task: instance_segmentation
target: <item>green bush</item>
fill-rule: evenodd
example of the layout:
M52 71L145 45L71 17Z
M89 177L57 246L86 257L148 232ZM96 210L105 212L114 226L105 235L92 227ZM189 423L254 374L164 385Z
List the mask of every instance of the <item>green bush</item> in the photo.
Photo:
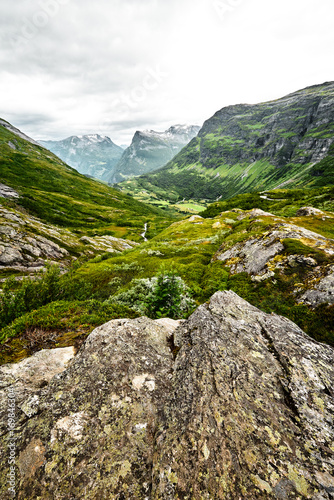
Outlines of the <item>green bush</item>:
M30 278L26 278L18 285L14 278L9 278L4 284L3 290L0 296L0 328L4 327L25 313L41 307L58 298L60 289L59 287L60 273L59 267L54 265L49 265L44 273L42 273L34 279Z
M131 284L132 286L127 290L112 296L108 299L107 303L123 305L131 308L151 318L169 317L173 319L186 317L192 310L195 306L195 302L191 298L189 294L189 290L183 280L172 271L162 272L157 277L142 279L134 279Z

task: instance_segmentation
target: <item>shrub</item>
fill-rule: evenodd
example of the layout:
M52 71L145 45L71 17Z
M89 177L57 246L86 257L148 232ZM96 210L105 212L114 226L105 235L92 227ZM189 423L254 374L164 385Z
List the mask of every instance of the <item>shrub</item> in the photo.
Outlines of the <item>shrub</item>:
M107 302L126 306L152 318L169 317L173 319L185 317L189 314L196 304L191 298L187 287L183 280L172 271L166 272L162 271L158 276L152 278L142 279L136 279L132 281L132 286L126 291L113 295L109 298Z
M38 308L58 298L59 292L60 268L54 265L49 265L44 273L42 272L36 279L26 278L18 285L14 278L10 278L5 282L2 293L0 295L0 328L4 327L23 314Z

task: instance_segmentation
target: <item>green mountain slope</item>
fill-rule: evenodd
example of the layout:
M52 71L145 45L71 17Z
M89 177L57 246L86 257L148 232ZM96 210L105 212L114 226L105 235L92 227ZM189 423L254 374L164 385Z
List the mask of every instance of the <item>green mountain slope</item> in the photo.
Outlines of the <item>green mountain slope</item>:
M44 222L56 224L86 235L106 234L117 237L129 238L138 241L142 240L141 234L145 223L149 223L150 230L154 232L154 228L160 225L166 217L163 212L143 204L124 194L101 183L87 178L63 162L57 157L30 139L6 122L0 121L0 183L15 189L20 198L13 198L9 201L3 198L1 203L8 206L21 207ZM166 220L165 225L170 222Z
M242 104L223 108L205 123L198 135L170 162L163 168L127 183L120 184L123 188L136 194L145 191L162 200L176 201L184 198L199 200L227 199L240 193L267 190L281 188L309 187L333 184L334 178L334 83L330 82L301 90L277 100L254 105Z

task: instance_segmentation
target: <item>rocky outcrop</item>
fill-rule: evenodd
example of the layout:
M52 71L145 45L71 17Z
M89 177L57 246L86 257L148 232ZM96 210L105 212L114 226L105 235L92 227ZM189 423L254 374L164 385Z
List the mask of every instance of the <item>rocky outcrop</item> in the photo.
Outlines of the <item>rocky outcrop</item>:
M32 392L27 380L27 397L21 390L17 398L15 434L16 438L14 480L18 499L34 498L49 499L194 499L295 499L330 500L334 494L334 436L333 349L315 342L287 319L261 312L231 292L218 292L186 321L180 324L171 320L153 321L146 318L114 320L96 329L67 367L46 385ZM3 390L15 395L15 374L21 373L17 365L7 365ZM9 455L6 407L2 414L1 457ZM9 464L3 459L0 466L1 498L10 498L6 482Z
M0 183L0 197L9 198L19 198L19 193L10 187L4 184Z
M13 209L6 208L0 205L0 270L13 270L22 273L33 273L45 268L47 262L56 262L67 265L72 256L85 255L92 257L101 252L118 253L132 248L139 244L129 240L121 239L110 236L80 237L68 230L43 223L36 218Z
M299 300L301 302L314 307L322 303L334 304L334 266L327 266L326 270L326 274L323 276L317 276L308 284L308 288L306 292L302 294Z
M89 237L85 236L79 239L81 242L88 246L94 251L98 250L99 251L111 253L119 253L133 248L139 244L130 240L126 240L119 238L111 237L113 236L101 236Z
M298 302L305 303L309 305L316 306L322 303L334 303L334 291L333 268L330 263L334 254L334 241L314 232L294 224L288 224L284 222L275 224L262 234L237 243L230 248L226 248L228 244L224 243L213 259L221 261L230 268L233 274L245 272L251 275L253 281L258 282L274 277L276 272L284 273L298 267L303 268L304 279L295 293ZM260 216L269 216L271 214L256 210L238 215L238 220ZM286 240L296 240L295 254L289 255L292 251L287 252L285 244ZM324 253L320 263L314 257L319 255L319 251ZM273 216L274 221L280 219Z
M306 244L311 248L323 250L327 255L334 255L334 241L327 238L314 232L293 224L279 223L259 237L249 239L237 244L231 248L225 251L225 243L221 248L216 255L215 258L230 265L233 273L246 272L254 275L267 272L271 264L279 263L282 266L281 259L277 259L272 263L272 259L284 251L284 246L282 242L286 239L294 239Z
M313 207L303 207L299 209L296 214L297 217L306 216L325 216L325 213L322 211Z
M262 209L255 208L251 210L246 212L242 212L238 217L237 220L242 220L245 218L250 218L265 217L273 217L275 216L271 213L263 211Z

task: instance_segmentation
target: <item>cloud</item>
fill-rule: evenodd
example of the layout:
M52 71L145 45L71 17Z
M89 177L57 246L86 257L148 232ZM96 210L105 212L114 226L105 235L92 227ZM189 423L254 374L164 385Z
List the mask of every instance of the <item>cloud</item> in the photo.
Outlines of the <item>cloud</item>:
M330 25L333 8L332 0L323 0L320 7L312 0L279 1L247 0L110 0L2 0L0 8L0 99L2 116L37 139L53 139L95 131L109 135L117 142L129 142L135 130L143 128L161 129L178 122L200 124L223 106L240 102L255 102L277 97L305 86L333 79L329 64L334 37Z

